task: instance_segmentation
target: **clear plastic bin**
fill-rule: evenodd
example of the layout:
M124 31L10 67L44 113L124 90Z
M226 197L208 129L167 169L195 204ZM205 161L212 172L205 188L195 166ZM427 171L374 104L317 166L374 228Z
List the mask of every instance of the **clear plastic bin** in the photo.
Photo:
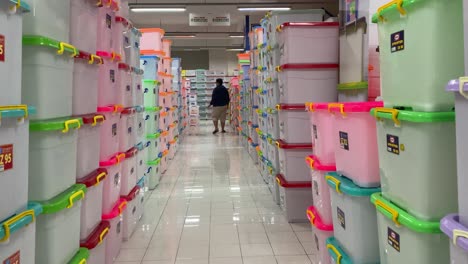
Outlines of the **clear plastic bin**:
M279 187L279 196L280 200L279 204L282 209L285 213L287 219L289 223L296 222L306 222L307 220L306 216L304 212L305 208L307 208L307 204L311 204L312 200L311 191L311 181L297 182L288 182L282 174L278 174L276 177L276 181Z
M122 171L121 184L120 195L126 195L130 193L137 183L139 177L137 174L137 157L138 149L134 147L125 152L125 159L122 163Z
M306 211L307 216L312 226L312 231L314 235L314 240L316 248L318 254L315 255L313 259L314 263L323 264L331 264L331 259L330 255L328 251L327 243L327 239L333 236L333 232L334 228L333 225L328 225L323 222L320 215L314 206L310 206Z
M72 115L83 115L92 113L96 111L98 104L98 82L99 68L104 62L102 58L96 55L80 51L78 55L75 58L73 74L73 94Z
M86 263L92 264L105 263L106 244L108 243L108 235L111 227L109 221L101 221L88 237L80 241L80 246L89 250L89 256Z
M135 184L135 185L128 194L120 197L127 201L127 209L123 213L122 239L127 242L135 231L139 220L139 208L138 210L139 204L139 194L141 190L139 186Z
M121 105L126 108L133 106L133 97L134 89L132 89L132 74L131 67L124 63L118 63L118 69L116 77L117 104Z
M104 62L99 68L98 89L98 105L103 106L114 105L118 103L118 93L114 91L116 91L117 83L116 84L117 79L118 69L118 62L121 58L113 53L102 51L98 51L96 54L102 58L103 58Z
M120 119L120 114L123 110L122 106L114 105L115 106L98 107L98 113L104 115L106 122L103 123L100 130L100 161L108 159L114 155L119 151L119 144L120 126L121 126Z
M93 53L97 51L98 28L97 30L99 8L94 0L76 1L70 1L70 29L69 33L70 37L70 43L73 43L78 49Z
M105 116L97 113L82 116L78 116L83 120L83 125L80 130L78 130L77 156L76 175L76 179L80 179L86 176L97 168L99 167L100 153L100 130L102 125L105 120Z
M279 104L277 106L279 121L279 137L283 140L290 143L307 142L311 142L311 133L310 129L302 129L304 123L307 123L308 117L304 104Z
M304 162L304 158L312 153L312 143L298 143L290 144L282 140L277 140L276 144L279 150L279 172L284 175L286 180L290 182L305 181L310 181L310 170Z
M32 1L28 1L31 11L29 15L24 17L23 22L23 35L41 35L67 42L69 42L70 22L71 22L70 13L71 0L56 0L38 1L34 0Z
M114 207L107 213L102 214L102 219L108 221L110 224L110 229L107 236L107 242L105 246L105 260L104 264L113 264L119 254L121 247L123 239L123 234L122 230L123 226L123 218L122 214L127 210L127 203L125 199L120 199L114 203Z
M104 185L102 204L102 212L110 212L115 204L119 199L120 195L122 174L122 163L125 159L125 153L117 154L109 160L101 161L100 164L101 167L107 169L108 175L103 183Z

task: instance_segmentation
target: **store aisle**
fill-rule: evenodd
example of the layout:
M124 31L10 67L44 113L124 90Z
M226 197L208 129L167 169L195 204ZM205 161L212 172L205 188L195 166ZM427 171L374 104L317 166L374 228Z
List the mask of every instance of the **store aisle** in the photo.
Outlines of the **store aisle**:
M137 230L129 242L124 243L116 264L261 264L310 264L312 256L306 254L314 254L315 242L309 224L288 224L280 209L274 202L255 165L246 152L240 145L240 138L229 134L211 135L211 126L203 126L199 136L186 136L181 145L180 150L164 177L159 187L150 195L146 205L145 214Z

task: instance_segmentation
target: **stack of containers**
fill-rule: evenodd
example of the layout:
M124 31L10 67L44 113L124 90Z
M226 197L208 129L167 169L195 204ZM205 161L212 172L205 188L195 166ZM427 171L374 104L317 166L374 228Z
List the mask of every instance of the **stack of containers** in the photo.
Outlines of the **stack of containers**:
M385 107L372 109L372 114L377 118L377 138L379 153L380 173L382 184L382 194L373 194L372 199L377 209L378 229L381 257L381 262L390 263L449 263L449 241L439 228L440 219L450 213L457 212L457 177L454 100L453 94L443 91L447 81L463 74L463 24L462 0L456 0L446 5L438 1L410 2L399 5L383 5L373 17L373 22L378 24L379 37L382 95ZM431 23L421 28L420 21L430 18ZM414 32L415 41L406 41L409 32ZM437 16L441 11L451 15L443 19ZM457 91L463 93L463 81ZM421 61L422 54L432 54ZM439 36L436 40L429 40L432 35ZM442 130L445 140L439 141ZM448 52L440 52L442 45ZM419 186L416 191L411 187Z

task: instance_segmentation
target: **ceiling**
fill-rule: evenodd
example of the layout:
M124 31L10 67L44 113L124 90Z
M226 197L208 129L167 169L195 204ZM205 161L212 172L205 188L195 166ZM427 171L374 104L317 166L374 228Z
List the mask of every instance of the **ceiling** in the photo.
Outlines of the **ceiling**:
M245 16L249 15L251 24L258 23L265 13L265 11L255 12L241 12L236 9L240 6L245 7L260 7L287 6L293 9L302 9L323 8L336 15L338 11L338 0L240 0L239 1L231 0L129 0L130 7L185 7L187 11L179 13L140 13L130 12L130 18L137 28L153 27L163 28L169 35L194 35L197 37L183 38L173 38L173 49L178 50L224 48L238 48L243 46L244 38L234 38L228 36L230 35L243 35L245 20ZM231 20L231 26L189 26L189 13L214 14L224 14L229 13Z

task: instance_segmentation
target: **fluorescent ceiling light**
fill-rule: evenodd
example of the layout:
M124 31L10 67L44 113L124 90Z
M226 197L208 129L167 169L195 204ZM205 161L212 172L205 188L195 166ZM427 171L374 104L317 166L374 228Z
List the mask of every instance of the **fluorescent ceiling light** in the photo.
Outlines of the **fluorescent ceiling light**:
M244 36L242 35L231 35L228 37L233 38L244 38Z
M168 38L173 38L171 39L178 38L183 38L181 39L188 38L196 38L196 35L171 35L167 36L167 35L163 37Z
M237 49L235 48L231 49L225 49L228 51L244 51L244 49L238 48Z
M292 9L289 7L238 7L238 11L288 11Z
M148 8L134 7L130 9L134 12L185 12L186 10L186 8L158 8L160 7Z

